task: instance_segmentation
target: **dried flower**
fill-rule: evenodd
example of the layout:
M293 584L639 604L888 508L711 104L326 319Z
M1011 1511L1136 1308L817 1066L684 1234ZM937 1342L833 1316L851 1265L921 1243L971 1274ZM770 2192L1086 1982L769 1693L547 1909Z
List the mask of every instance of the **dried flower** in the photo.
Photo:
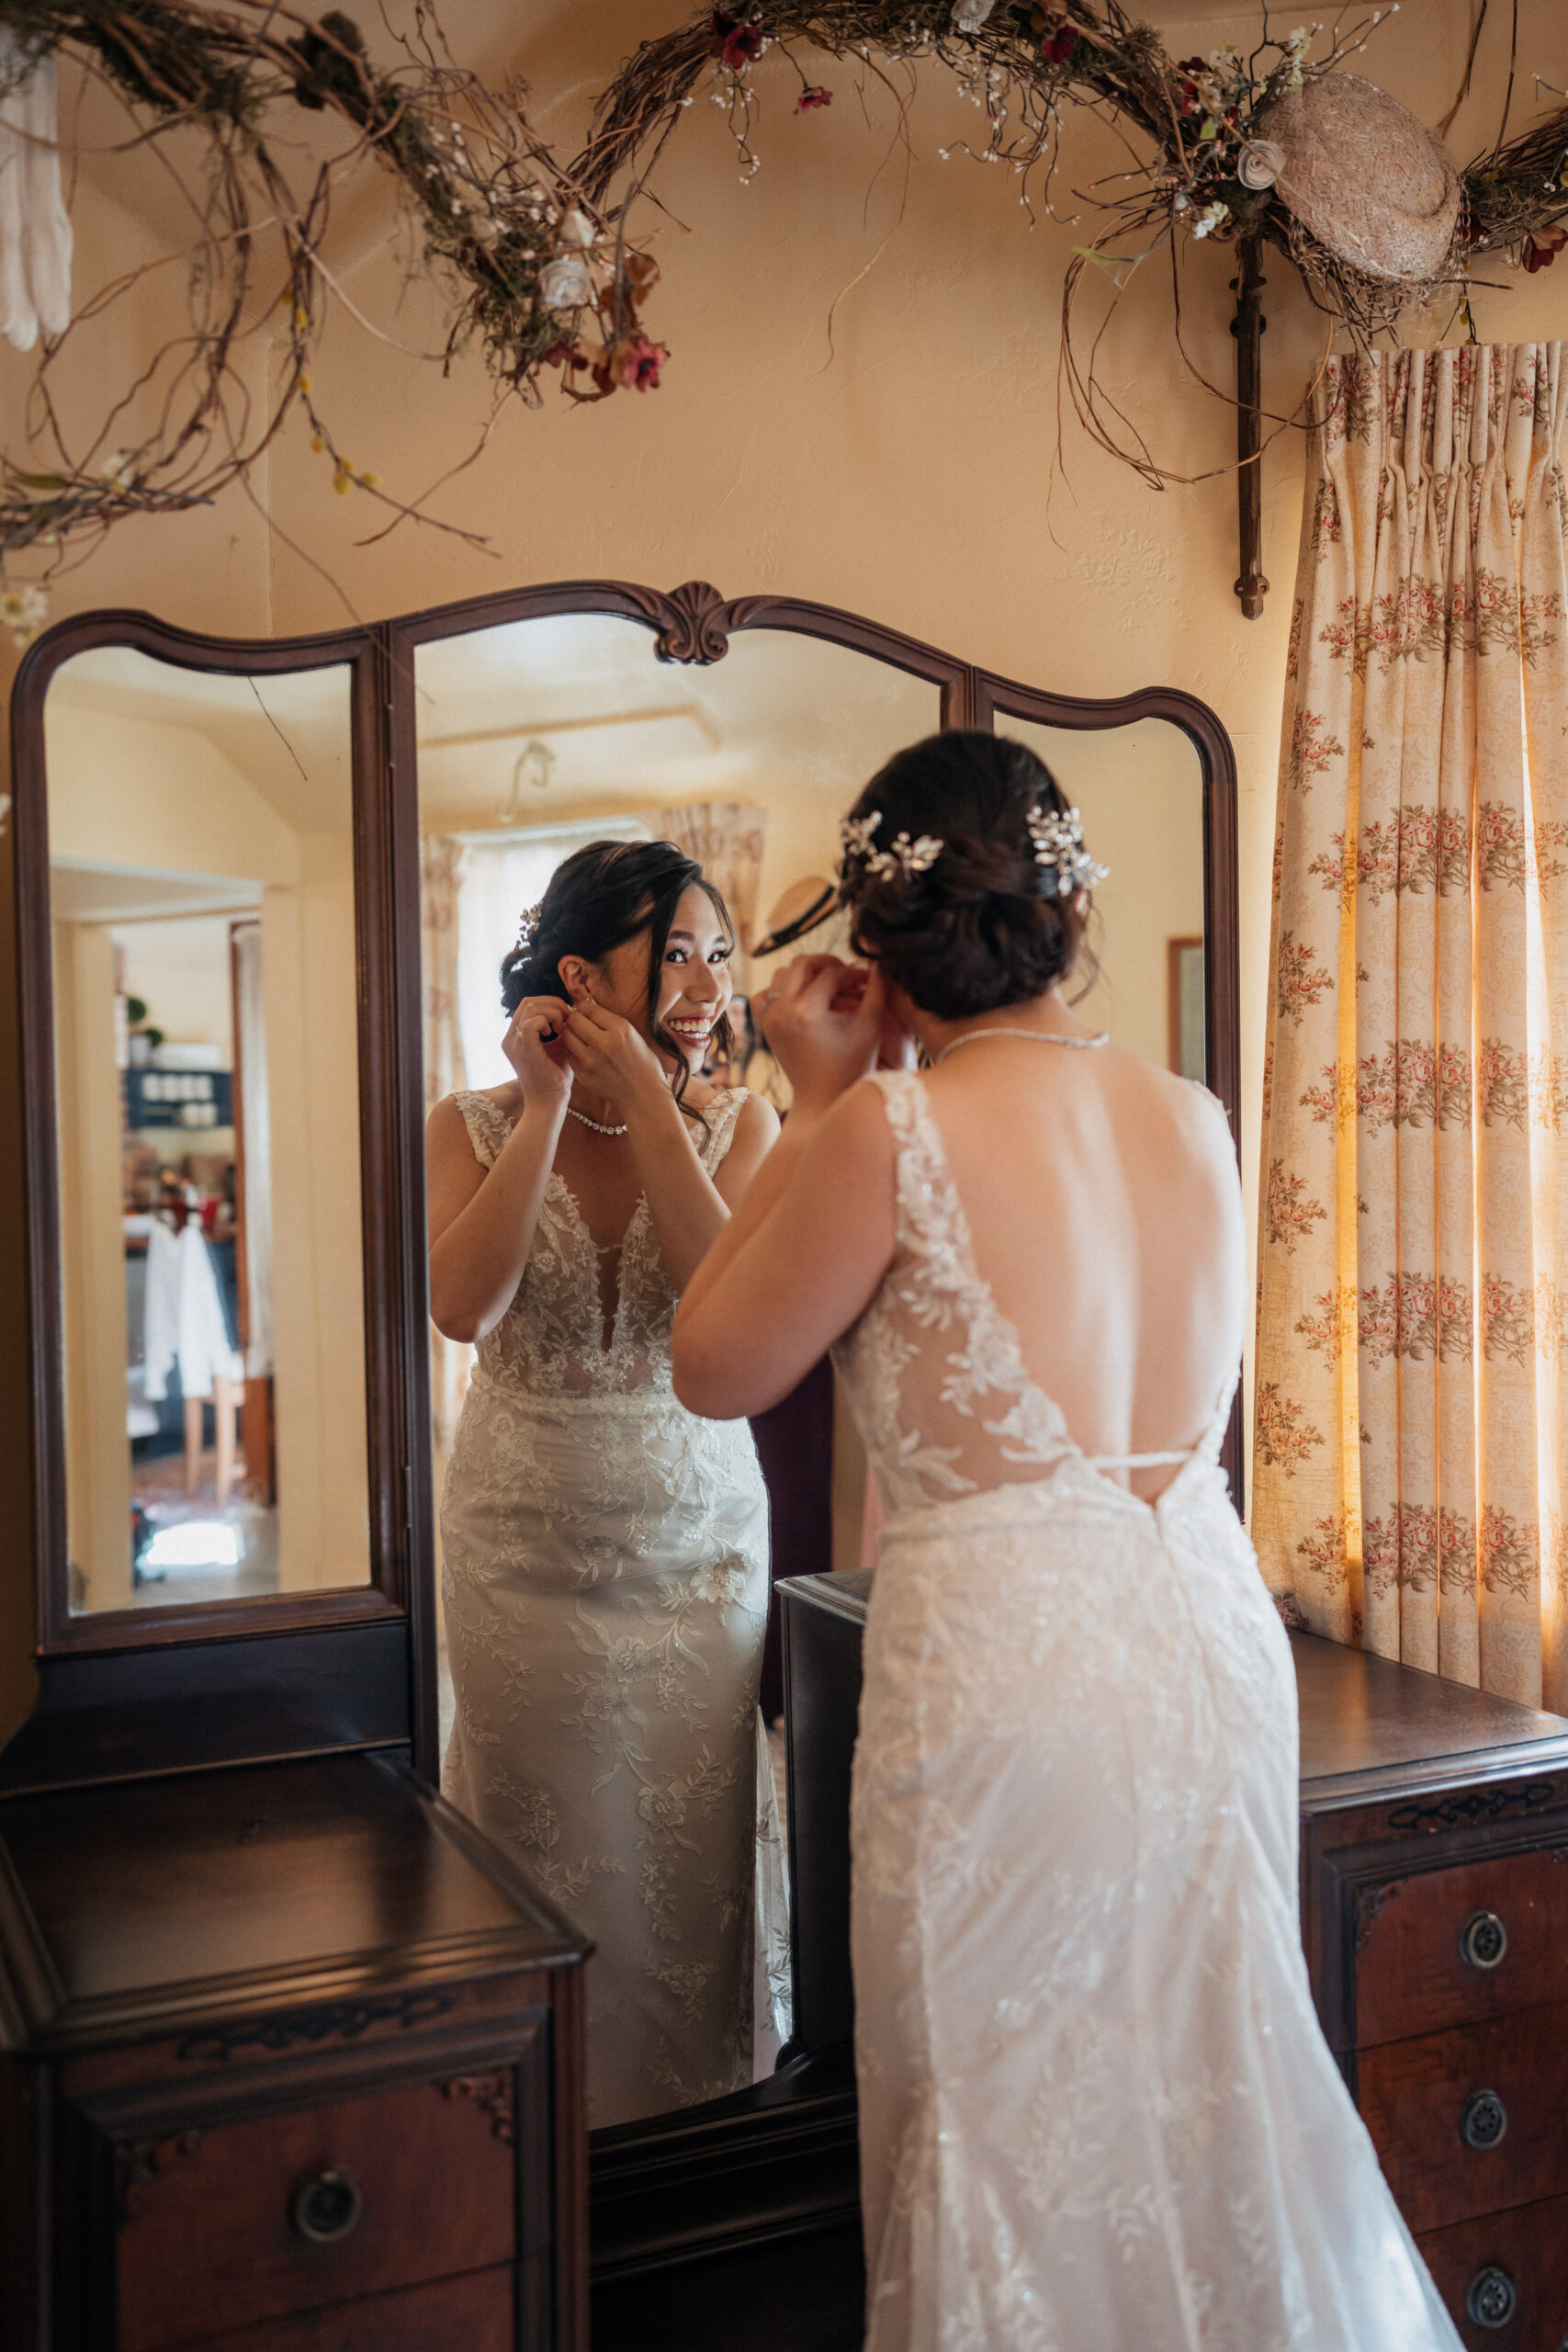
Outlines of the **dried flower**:
M587 262L579 254L557 258L548 263L540 274L539 288L541 299L547 307L556 310L568 310L581 307L592 300L593 292L592 279Z
M973 34L981 28L991 15L996 0L954 0L952 20L953 29L961 34Z
M622 276L631 300L639 305L659 281L660 274L659 267L650 255L638 252L631 252L625 254Z
M715 9L711 21L709 52L732 71L739 72L761 54L765 38L761 25L739 20L723 10Z
M659 388L661 368L670 356L666 345L650 342L647 336L639 334L617 341L592 369L593 380L603 392L623 386L641 391Z
M1046 64L1066 62L1070 59L1077 44L1078 31L1061 8L1037 6L1032 11L1031 28L1039 40L1042 58Z
M803 89L796 102L796 112L800 113L828 107L832 103L832 92L824 85L808 85Z
M1284 152L1276 141L1255 138L1243 146L1237 167L1237 176L1243 186L1250 190L1260 191L1274 186L1286 164Z
M559 225L559 242L566 246L587 249L597 242L598 233L593 224L580 209L569 211Z
M1206 238L1221 227L1230 217L1229 206L1216 198L1201 209L1192 225L1192 234L1198 238Z
M1534 274L1551 265L1568 242L1568 228L1560 225L1534 232L1525 239L1521 255L1523 266L1528 273Z
M47 616L48 602L45 593L36 585L17 590L0 590L0 623L10 630L15 643L19 648L25 648L38 633Z

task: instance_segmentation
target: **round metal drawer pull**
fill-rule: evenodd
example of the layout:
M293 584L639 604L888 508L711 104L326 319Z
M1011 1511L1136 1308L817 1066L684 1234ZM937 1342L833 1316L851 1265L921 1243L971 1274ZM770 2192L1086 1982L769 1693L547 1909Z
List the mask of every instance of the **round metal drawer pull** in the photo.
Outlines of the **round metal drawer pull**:
M1506 1954L1508 1940L1506 1928L1495 1914L1488 1911L1477 1911L1466 1922L1460 1935L1460 1951L1464 1963L1480 1971L1487 1972L1498 1967Z
M363 2215L364 2199L356 2178L346 2169L330 2166L310 2176L298 2184L290 2199L289 2218L298 2233L314 2244L327 2245L339 2243L353 2233Z
M1490 2089L1477 2089L1466 2099L1461 2114L1460 2130L1462 2139L1472 2150L1484 2151L1497 2146L1506 2135L1507 2125L1506 2109L1497 2094Z
M1517 2295L1515 2282L1506 2271L1496 2265L1489 2265L1479 2270L1472 2278L1466 2295L1465 2309L1467 2317L1477 2326L1499 2331L1512 2322L1517 2308Z

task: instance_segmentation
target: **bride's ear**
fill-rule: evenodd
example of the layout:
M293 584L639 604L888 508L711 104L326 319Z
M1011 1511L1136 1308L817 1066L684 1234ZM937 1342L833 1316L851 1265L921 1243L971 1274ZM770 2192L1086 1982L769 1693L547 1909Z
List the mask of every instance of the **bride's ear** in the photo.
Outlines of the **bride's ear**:
M592 974L590 966L580 956L570 955L560 958L558 965L558 974L563 991L572 1005L580 1004L592 995Z

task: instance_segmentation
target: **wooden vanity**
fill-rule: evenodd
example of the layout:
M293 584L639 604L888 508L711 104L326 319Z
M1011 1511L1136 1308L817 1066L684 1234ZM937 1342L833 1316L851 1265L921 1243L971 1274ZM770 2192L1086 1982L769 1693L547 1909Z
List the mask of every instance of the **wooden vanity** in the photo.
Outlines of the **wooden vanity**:
M1292 1634L1301 1704L1301 1857L1303 1940L1318 2013L1397 2198L1467 2346L1483 2352L1558 2352L1568 2335L1568 1722L1311 1635ZM842 2044L853 2031L849 1950L849 1791L869 1574L803 1577L783 1585L797 2036L807 2051Z
M581 2095L581 1938L395 1755L367 1752L12 1795L0 1803L0 2335L9 2351L416 2352L448 2343L473 2352L586 2352L586 2147Z

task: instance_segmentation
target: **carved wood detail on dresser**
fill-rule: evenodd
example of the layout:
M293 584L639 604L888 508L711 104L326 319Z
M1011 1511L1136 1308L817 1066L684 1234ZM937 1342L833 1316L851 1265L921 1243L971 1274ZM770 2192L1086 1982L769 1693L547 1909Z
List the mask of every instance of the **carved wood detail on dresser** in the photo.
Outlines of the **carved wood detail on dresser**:
M346 1755L22 1796L0 1801L0 2336L14 2352L586 2352L586 2137L581 2090L581 1939L465 1822L396 1759Z
M1301 1705L1301 1855L1303 1944L1318 2013L1397 2199L1466 2345L1475 2352L1562 2352L1568 2342L1568 1722L1311 1635L1292 1634ZM784 1616L796 2018L806 2048L846 2040L853 2025L848 1938L848 1797L868 1574L799 1578L779 1586Z

